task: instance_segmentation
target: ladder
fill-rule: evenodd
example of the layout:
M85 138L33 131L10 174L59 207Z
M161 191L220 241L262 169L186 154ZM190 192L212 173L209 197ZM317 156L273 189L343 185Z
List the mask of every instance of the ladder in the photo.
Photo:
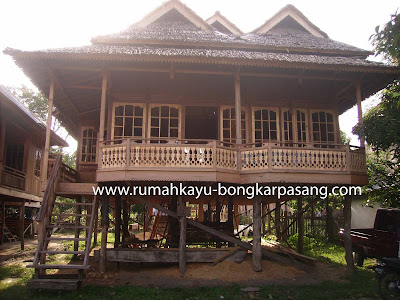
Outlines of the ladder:
M39 226L38 237L38 246L32 264L26 267L35 268L35 273L33 279L28 282L27 286L31 289L37 289L76 290L80 285L83 279L84 270L91 268L88 264L89 256L91 249L91 241L94 224L98 211L98 202L95 197L86 200L82 198L76 200L76 202L71 202L66 199L56 201L56 189L60 173L61 159L61 155L57 156L52 170L44 196L41 208L38 215ZM66 247L62 250L53 250L49 249L49 244L53 241L73 242L73 251ZM71 254L75 258L81 258L81 260L73 263L53 263L59 256L59 255ZM55 269L61 270L65 269L73 273L49 274L46 271ZM68 230L73 230L74 237L69 236L64 232ZM58 229L64 229L61 234L54 236L53 234ZM84 249L79 249L79 242L84 242Z

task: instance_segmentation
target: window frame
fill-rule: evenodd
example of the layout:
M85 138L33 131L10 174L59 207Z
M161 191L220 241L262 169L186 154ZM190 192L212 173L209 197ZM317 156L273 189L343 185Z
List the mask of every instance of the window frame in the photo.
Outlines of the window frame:
M97 164L98 154L99 138L99 134L98 129L94 126L82 126L81 129L80 134L80 138L79 157L79 163L83 165L86 164L91 164L89 165L96 164ZM96 132L96 141L95 146L96 144L95 150L94 157L95 155L94 161L86 161L82 160L83 151L82 153L83 145L83 139L84 141L83 132L86 130L88 130L91 129ZM85 155L88 155L88 153L85 153ZM90 153L90 155L93 155L93 153ZM92 138L93 140L93 135Z
M232 126L230 129L230 140L232 141L224 141L224 125L223 123L224 119L223 115L223 111L227 109L235 109L235 106L231 105L220 105L219 108L220 116L219 120L220 124L219 128L220 136L219 134L220 140L220 141L229 143L236 144L236 128L235 129L235 136L233 139L232 136L232 132L231 130ZM246 144L249 139L248 128L249 115L247 107L243 106L241 108L241 113L245 113L245 118L240 120L245 123L245 128L241 127L242 133L242 144ZM235 120L236 122L236 116L234 113L234 118L230 118L230 121ZM243 131L245 134L245 138L243 138Z
M336 110L326 109L310 109L309 122L311 127L310 130L311 143L312 143L314 147L322 148L325 144L327 149L329 145L336 144L338 139L338 134L337 130L338 126L337 115L335 111ZM332 121L333 128L334 138L333 136L333 141L329 141L327 140L326 142L316 141L314 139L314 132L313 125L314 123L312 117L313 113L319 113L321 112L328 113L332 115L333 123ZM320 144L316 145L315 144L316 142ZM322 124L319 121L318 124Z
M280 116L280 111L279 107L263 106L254 106L256 107L252 107L252 132L253 142L257 144L262 142L262 144L267 143L267 141L262 141L260 142L256 140L256 128L255 124L256 124L255 112L259 110L267 110L274 111L276 114L276 125L277 139L275 140L269 139L268 142L279 142L281 141L280 133L281 129Z
M306 109L298 108L291 108L283 107L285 108L281 108L282 132L282 142L288 143L288 144L292 143L296 143L295 146L299 146L301 145L297 143L302 143L306 144L309 143L309 128L308 123L309 117ZM284 113L288 111L292 114L292 135L293 139L291 140L285 140L285 135L284 122L285 124ZM304 121L305 125L305 140L299 140L298 133L298 123L299 121L297 117L297 112L299 111L300 113L304 113L305 119Z
M150 139L158 139L162 140L163 138L166 140L176 139L179 140L181 139L182 129L182 105L177 104L161 103L152 103L148 105L147 122L147 127L146 131L147 133L147 137ZM167 106L170 108L174 108L178 109L178 137L172 137L174 138L168 137L160 137L160 129L158 137L152 137L151 135L151 131L152 127L151 124L152 116L151 114L152 108L158 107L162 107L163 106ZM159 119L161 119L161 116L159 116ZM158 127L161 128L161 126ZM170 116L169 119L170 121ZM170 136L170 131L169 134Z
M113 104L112 111L111 136L111 140L115 140L115 116L115 108L119 106L124 106L132 105L133 107L138 106L142 108L143 109L142 124L142 136L140 137L130 136L132 137L124 137L124 135L122 135L122 139L132 138L133 139L137 138L140 139L140 138L144 139L146 136L146 120L147 116L146 109L146 104L144 103L132 102L114 102ZM123 117L122 133L124 133L124 125L125 113ZM134 133L134 117L132 116L133 120L132 125L132 134Z

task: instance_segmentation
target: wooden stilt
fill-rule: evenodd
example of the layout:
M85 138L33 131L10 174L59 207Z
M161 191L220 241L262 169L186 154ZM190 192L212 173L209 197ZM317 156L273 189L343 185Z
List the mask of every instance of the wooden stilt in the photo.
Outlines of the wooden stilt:
M330 202L328 197L326 200L326 235L329 241L333 241L334 237L333 226L333 209L329 202Z
M315 221L315 199L312 199L310 204L311 208L311 214L310 218L311 218L310 222L311 228L311 233L314 238L315 236L315 223L314 225Z
M198 221L200 222L204 222L204 213L203 202L200 202L198 205Z
M19 210L20 226L20 235L19 233L20 241L20 246L21 250L24 250L24 229L25 211L25 201L22 201L22 202L21 206Z
M184 211L185 207L186 206L184 201L183 196L178 196L179 206L179 212L180 210L179 217L180 230L179 249L179 270L182 276L183 276L186 271L186 226L187 228L186 220L186 216Z
M1 235L1 239L0 241L2 245L4 242L4 236L5 220L5 211L6 213L5 207L5 203L3 199L2 204L2 219L1 230L2 230Z
M95 220L93 237L93 244L96 245L97 245L98 233L98 210L97 208L92 212L96 214L95 216ZM93 201L98 201L95 196ZM95 207L97 207L96 205Z
M262 261L261 238L261 201L260 197L254 197L253 202L253 233L252 256L252 264L254 271L259 272L263 271L262 270Z
M281 204L279 200L274 203L276 203L275 216L275 223L276 235L278 240L281 240L282 238L281 231L282 233L281 222Z
M352 273L356 272L355 271L353 256L351 234L351 206L352 198L348 196L344 196L344 206L343 210L344 222L344 233L343 235L345 251L345 258L348 272Z
M264 203L262 203L262 217L263 215L262 220L262 236L265 236L266 232L267 210L267 205L264 201Z
M53 77L51 77L50 82L49 92L48 101L49 99L48 106L48 113L46 127L46 136L45 143L41 173L41 179L44 183L47 180L48 164L50 145L51 124L52 120L53 105L55 86L55 82Z
M271 228L271 219L270 206L271 205L267 204L267 213L266 211L267 215L267 232L270 232Z
M239 223L239 214L238 210L239 212L238 204L234 204L234 225L235 229L238 229Z
M303 254L304 244L304 216L303 205L303 201L302 197L298 197L300 198L297 198L298 220L298 253Z
M126 198L123 202L123 215L122 230L123 234L122 234L124 238L127 237L131 236L130 235L128 227L129 225L130 207L129 201Z
M114 248L118 248L119 245L121 241L121 200L121 196L119 195L118 194L115 198L115 237Z
M109 215L109 198L107 195L103 195L102 198L101 216L102 216L101 222L102 230L101 232L102 234L100 253L100 273L104 274L106 271L106 257L107 239L109 220L108 213Z

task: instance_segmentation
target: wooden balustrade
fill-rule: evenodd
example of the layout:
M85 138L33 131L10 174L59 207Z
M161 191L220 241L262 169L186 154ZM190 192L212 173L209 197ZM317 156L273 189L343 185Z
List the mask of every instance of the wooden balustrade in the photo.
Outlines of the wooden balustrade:
M25 190L25 179L26 175L25 173L7 166L1 166L1 185L7 186L10 187L21 190Z
M237 145L224 143L217 141L210 141L178 140L170 141L164 140L164 143L156 143L152 140L127 140L119 141L108 141L99 147L101 156L99 169L119 169L182 168L239 171L243 173L262 170L283 170L288 171L293 170L345 172L366 173L365 154L364 149L347 145L307 145L303 144L290 147L282 143L255 144Z
M61 182L72 183L76 183L78 178L76 170L69 166L64 163L61 163L60 172L60 177L59 181ZM49 178L55 163L55 157L53 154L49 159L48 174L47 178Z

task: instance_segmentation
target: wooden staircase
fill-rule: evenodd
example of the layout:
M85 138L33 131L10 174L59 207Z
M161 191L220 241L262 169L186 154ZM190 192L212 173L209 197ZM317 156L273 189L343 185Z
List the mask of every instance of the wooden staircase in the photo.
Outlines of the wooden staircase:
M88 261L91 248L91 241L94 224L98 209L98 205L96 199L82 198L84 197L77 198L76 202L71 202L67 199L56 201L56 188L59 180L61 163L61 154L56 159L50 175L40 211L37 219L39 222L38 246L32 265L28 265L27 267L35 268L35 273L33 279L28 282L29 289L41 289L76 290L80 285L83 279L85 269L89 269ZM50 250L49 245L51 241L73 242L73 250L71 250L67 244L63 249ZM66 254L74 255L72 260L78 261L76 263L60 264L53 263L59 256ZM59 270L58 274L50 274L46 271L53 269ZM74 237L68 236L64 231L69 231L73 230ZM83 250L79 248L79 242L84 242ZM54 236L54 232L60 228L61 233ZM62 212L67 209L66 213Z

